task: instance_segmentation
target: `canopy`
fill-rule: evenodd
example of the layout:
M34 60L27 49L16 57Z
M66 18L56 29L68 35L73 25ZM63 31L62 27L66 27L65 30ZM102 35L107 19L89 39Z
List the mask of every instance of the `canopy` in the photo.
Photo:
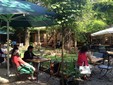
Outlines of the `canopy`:
M18 16L17 14L13 16L11 21L9 23L11 28L12 27L16 28L20 27L24 27L22 28L27 27L39 27L46 26L50 26L55 24L54 19L50 16L51 17L43 15L37 16L39 15L35 16L37 15L34 16L30 15L26 15L24 16L20 14ZM6 26L7 25L6 21L5 21L2 19L0 19L0 26L3 27L1 26Z
M8 33L5 31L1 31L0 29L0 34L2 34L6 35ZM14 34L11 32L9 32L9 34Z
M96 32L91 34L91 36L103 35L106 34L113 33L113 27L109 28L107 28L107 29Z
M34 14L32 15L37 14L35 15L40 14L41 15L46 13L47 15L47 9L43 7L39 6L36 4L34 4L30 2L18 0L0 0L0 14L6 14L4 15L9 14Z

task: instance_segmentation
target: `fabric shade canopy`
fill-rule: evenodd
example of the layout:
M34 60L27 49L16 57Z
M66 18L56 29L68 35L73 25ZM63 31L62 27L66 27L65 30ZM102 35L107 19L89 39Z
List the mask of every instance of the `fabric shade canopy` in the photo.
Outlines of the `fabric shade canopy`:
M95 36L102 35L106 34L113 33L113 27L110 28L96 32L91 34L91 36Z
M40 15L49 13L46 8L42 7L32 3L26 1L16 0L0 0L0 14L6 14L4 15L9 14L34 14L32 15L37 14L35 15L39 14L40 14Z
M11 22L9 22L11 28L12 27L16 27L14 28L19 27L39 27L46 26L50 26L55 24L54 19L52 17L44 16L45 15L36 16L26 15L24 16L20 14L18 16L17 14L13 16ZM6 26L7 24L4 20L0 20L0 24L1 28L2 26ZM14 19L13 20L13 18L14 18Z
M7 32L5 31L0 31L0 34L5 34L6 36ZM9 34L14 34L11 32L9 32Z

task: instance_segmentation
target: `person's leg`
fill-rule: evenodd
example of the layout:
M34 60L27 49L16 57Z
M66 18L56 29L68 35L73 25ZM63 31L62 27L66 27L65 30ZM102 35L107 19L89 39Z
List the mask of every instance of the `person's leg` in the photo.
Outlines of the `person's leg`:
M20 70L27 74L30 74L31 75L31 79L34 80L37 78L35 77L34 76L34 71L31 67L27 66L24 66L23 69Z
M23 67L18 67L18 70L20 74L30 74L30 71L26 69L26 68L22 66Z

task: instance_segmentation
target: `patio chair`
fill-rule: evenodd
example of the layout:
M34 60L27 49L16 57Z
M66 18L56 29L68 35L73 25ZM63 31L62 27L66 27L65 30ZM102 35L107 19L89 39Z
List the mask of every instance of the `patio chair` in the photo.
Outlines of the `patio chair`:
M105 46L99 46L99 52L103 52L102 53L106 52L106 50Z
M101 77L100 75L99 79L100 79L108 76L106 75L111 72L113 68L112 63L110 60L112 60L108 54L107 58L109 59L105 59L103 64L98 65L98 67L100 70ZM107 79L108 79L108 78L107 77Z

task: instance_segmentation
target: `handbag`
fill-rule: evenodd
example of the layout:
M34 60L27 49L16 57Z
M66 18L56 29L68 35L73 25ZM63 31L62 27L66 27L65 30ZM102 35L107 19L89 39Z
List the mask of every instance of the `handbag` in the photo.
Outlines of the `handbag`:
M90 66L86 66L82 65L83 66L79 66L80 75L81 74L91 74Z

